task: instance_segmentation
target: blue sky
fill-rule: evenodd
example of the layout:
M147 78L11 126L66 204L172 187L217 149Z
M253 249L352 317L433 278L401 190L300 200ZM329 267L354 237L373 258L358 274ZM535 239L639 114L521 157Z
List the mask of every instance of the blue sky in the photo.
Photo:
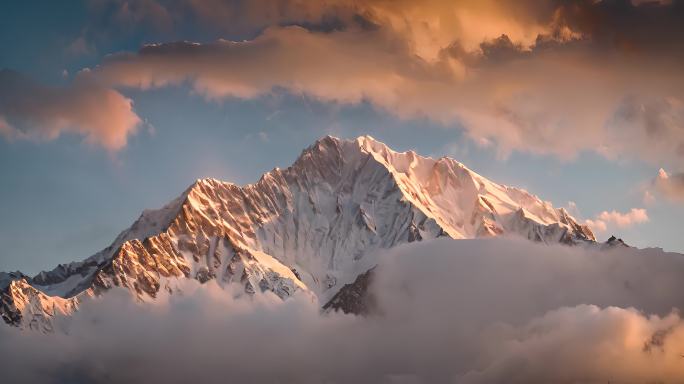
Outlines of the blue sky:
M391 40L375 31L386 29L382 12L404 12L410 16L413 10L373 8L375 28L347 26L339 32L336 25L348 22L344 13L332 22L327 11L311 20L296 13L261 18L258 7L244 23L227 23L230 29L203 19L200 9L179 20L176 15L190 11L174 2L143 1L129 7L126 20L120 17L124 1L53 1L4 3L0 12L0 69L10 69L45 87L75 88L67 96L81 93L79 71L89 68L117 93L132 101L132 110L141 122L124 136L125 144L114 147L97 133L91 141L87 125L76 130L59 127L57 135L38 134L54 115L31 121L15 111L45 111L44 105L12 104L12 99L0 89L0 117L6 114L12 130L0 138L0 269L35 273L59 263L80 260L107 246L119 232L132 223L143 209L159 207L175 197L197 178L213 177L238 183L255 182L264 171L289 165L307 145L326 134L349 138L368 133L396 150L412 149L427 156L449 155L494 181L524 188L559 207L575 201L579 218L595 220L602 211L628 213L632 208L645 209L649 220L621 226L608 221L606 231L597 232L601 241L614 234L639 247L655 246L684 253L681 225L684 209L676 188L659 189L655 179L661 166L675 178L682 170L683 157L664 145L682 139L682 114L676 110L679 93L666 87L649 89L648 95L667 99L666 137L660 141L633 143L639 139L630 120L620 120L623 109L612 110L614 126L594 140L589 136L605 128L578 127L593 120L562 120L567 136L556 141L548 131L534 132L539 124L524 125L523 139L496 139L509 133L480 127L465 117L472 110L487 111L461 94L453 94L454 104L465 105L452 114L443 98L426 106L416 101L405 105L382 93L395 83L379 90L362 88L375 77L366 77L363 66L349 73L324 73L356 84L366 97L355 98L357 87L337 94L334 87L318 90L316 79L307 84L298 72L287 72L273 62L274 79L253 95L202 88L197 81L213 63L214 56L202 57L203 67L181 67L193 75L169 74L162 86L141 87L120 76L144 73L147 56L135 53L145 44L196 40L208 49L224 49L212 43L219 38L236 41L259 39L268 25L277 25L273 33L298 34L290 25L301 25L308 38L325 39L326 44L340 44L333 54L342 55L350 49L350 67L367 59L373 65L376 53L393 46L388 41L414 38L397 29ZM502 24L501 29L480 36L458 35L463 43L482 40L477 48L463 48L487 54L489 47L512 49L520 55L534 55L539 44L508 24ZM571 104L578 96L561 82L551 94L547 88L527 88L521 114L533 107L555 112L559 104L544 104L544 99L567 100L568 115L586 110ZM504 82L506 72L519 74L516 63L498 62L478 64L477 70ZM442 76L432 56L415 47L428 67L423 76ZM644 55L661 63L669 60L671 47L666 45ZM193 55L192 47L179 47L178 53L171 48L168 60L186 63L186 51ZM591 73L593 47L576 46L572 50L586 49L581 63ZM553 60L523 57L529 67L554 67ZM681 73L663 71L668 83L681 84ZM153 4L167 10L158 25L150 21L159 14ZM626 141L603 150L605 139ZM396 73L411 78L414 69L398 68ZM372 34L346 47L347 38L360 36ZM355 51L369 41L375 44L372 50ZM282 66L301 62L288 56L283 59ZM577 84L591 84L590 75L582 75ZM121 51L132 52L129 56L105 57ZM614 68L614 72L632 74L631 68ZM510 29L508 41L494 40ZM311 52L310 62L320 64L314 56L326 53ZM471 90L488 87L474 81ZM598 89L583 89L589 95L604 91ZM610 129L619 129L619 136L610 136ZM660 104L643 102L641 109ZM166 66L151 68L163 74ZM592 45L602 36L590 36ZM467 66L473 59L459 58ZM437 31L440 38L451 31ZM653 198L644 200L646 190Z

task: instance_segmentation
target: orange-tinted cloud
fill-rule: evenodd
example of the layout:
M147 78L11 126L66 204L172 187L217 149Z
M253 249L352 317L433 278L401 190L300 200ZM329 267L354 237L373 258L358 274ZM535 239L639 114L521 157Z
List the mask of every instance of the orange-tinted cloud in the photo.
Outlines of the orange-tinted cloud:
M669 174L664 170L660 168L658 176L655 179L654 183L655 189L668 199L672 201L680 202L684 202L684 173L673 174Z
M66 87L49 87L38 84L14 71L2 70L0 74L0 135L10 140L30 139L35 140L52 140L64 134L76 134L84 136L87 143L103 147L110 151L116 151L126 146L128 136L133 134L141 121L132 108L132 101L114 90L100 86L86 73L79 74L74 83Z
M237 42L223 40L204 44L181 42L145 46L139 52L112 55L94 72L112 86L127 86L145 89L189 82L196 91L210 99L226 97L255 98L280 88L333 102L354 103L364 100L401 117L427 117L445 123L461 122L469 136L477 142L495 142L503 155L515 150L570 158L582 151L596 151L610 158L636 157L659 164L672 164L684 160L684 127L681 122L684 80L676 60L658 57L627 57L615 52L597 54L586 41L562 42L551 39L529 49L505 36L483 42L476 51L452 44L440 51L436 58L423 58L404 37L386 29L369 30L359 29L318 32L294 26L269 28L253 40Z
M357 27L380 27L402 36L410 43L414 50L425 56L434 57L441 49L457 39L469 48L474 49L484 40L495 38L505 33L515 40L523 40L526 46L533 44L539 33L547 31L557 7L555 1L541 0L520 0L516 1L498 0L426 0L418 2L409 0L188 0L164 1L149 0L134 2L120 0L89 0L98 20L107 19L111 22L110 27L120 26L145 28L149 26L129 22L133 20L164 27L190 24L219 36L254 32L270 26L300 25L315 30L339 30Z
M609 227L626 228L641 223L648 222L649 218L646 210L641 208L632 208L631 210L625 213L618 212L614 210L610 212L604 211L597 215L594 220L586 220L586 224L590 226L594 231L605 232Z
M366 101L403 118L426 117L450 126L459 123L476 143L494 143L503 156L515 150L570 159L584 151L595 151L609 158L637 158L662 166L681 164L684 158L684 76L680 69L684 64L684 33L681 2L650 2L575 0L468 1L350 0L161 1L149 0L137 3L117 0L92 0L92 10L114 10L101 29L113 24L127 29L153 26L160 31L179 31L188 25L221 36L236 33L256 37L238 41L220 39L209 43L170 42L144 46L139 52L110 55L94 72L109 88L124 87L149 88L190 83L195 91L210 99L259 97L278 89L305 94L328 102L351 103ZM118 130L105 131L131 132L132 119L123 119ZM87 31L97 31L98 25L91 25Z

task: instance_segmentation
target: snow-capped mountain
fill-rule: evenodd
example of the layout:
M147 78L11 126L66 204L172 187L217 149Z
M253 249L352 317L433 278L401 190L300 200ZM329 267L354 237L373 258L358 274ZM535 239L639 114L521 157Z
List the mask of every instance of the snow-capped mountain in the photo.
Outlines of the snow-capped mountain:
M161 209L145 211L131 227L121 233L109 247L83 261L60 266L31 278L18 272L0 274L0 313L7 324L50 332L53 316L72 314L84 298L100 294L115 286L127 288L139 301L152 301L160 290L175 291L180 279L215 280L220 284L240 283L247 293L269 290L284 299L299 290L316 297L324 307L356 312L375 263L373 251L415 241L443 236L459 239L503 235L518 235L537 242L574 244L596 242L593 233L561 208L557 209L524 190L494 183L447 157L435 159L420 156L411 151L399 153L368 136L345 140L327 136L304 150L292 166L286 169L275 169L263 175L256 183L242 186L213 179L198 180L179 197Z

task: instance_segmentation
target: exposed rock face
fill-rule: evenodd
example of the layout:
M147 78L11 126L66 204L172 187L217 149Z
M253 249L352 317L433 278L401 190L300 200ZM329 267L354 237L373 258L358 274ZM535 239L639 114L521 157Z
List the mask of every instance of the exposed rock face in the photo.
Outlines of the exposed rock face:
M369 293L369 288L373 279L375 268L373 268L361 274L353 282L342 287L334 297L327 303L323 307L324 310L342 311L346 314L365 315L371 314L377 311L377 307L375 298L372 293Z
M610 247L608 248L617 247L630 247L629 245L624 242L621 238L616 238L615 236L611 236L603 245L603 247Z
M450 158L430 159L411 152L397 153L366 135L353 140L325 137L306 149L291 167L267 172L257 183L241 186L212 179L198 180L178 198L159 210L146 211L107 248L84 261L59 266L50 272L42 272L33 278L10 279L14 284L0 285L3 293L1 313L6 322L18 326L49 321L51 315L72 312L83 297L104 292L114 286L125 287L140 301L153 301L161 288L173 293L180 279L215 280L220 284L240 283L246 292L271 291L285 300L298 289L317 297L327 307L363 313L367 304L351 303L370 279L369 270L376 264L371 252L409 242L447 236L458 239L511 234L542 242L575 244L595 241L594 235L562 209L558 209L523 190L493 183ZM40 311L45 305L32 306L35 311L28 311L20 292L30 292L32 303L52 301L53 310Z
M14 325L20 325L28 329L46 332L51 332L53 329L52 319L56 316L61 315L71 315L78 307L79 299L75 298L66 299L59 297L51 297L38 290L28 283L26 279L22 278L10 282L3 290L0 294L0 313L5 322ZM83 297L90 294L90 290L82 293Z

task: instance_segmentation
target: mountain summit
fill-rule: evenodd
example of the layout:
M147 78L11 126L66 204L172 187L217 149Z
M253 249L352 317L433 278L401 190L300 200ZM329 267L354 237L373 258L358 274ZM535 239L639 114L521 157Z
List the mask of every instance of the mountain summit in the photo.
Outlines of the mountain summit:
M153 301L160 290L176 292L179 279L194 279L204 282L214 279L221 284L240 283L248 295L258 291L271 291L283 299L300 290L315 296L324 307L354 311L359 304L349 298L359 296L375 264L374 251L406 243L444 236L460 239L505 235L520 236L537 242L574 244L596 242L593 233L568 214L524 190L494 183L450 158L431 159L409 152L396 152L368 135L349 140L326 136L305 149L292 166L283 170L277 168L263 175L256 183L242 186L213 179L199 179L176 199L159 210L147 210L108 247L83 261L67 264L31 277L18 272L0 274L0 315L11 325L46 331L52 330L52 317L73 313L84 298L102 294L114 286L126 288L140 301Z

